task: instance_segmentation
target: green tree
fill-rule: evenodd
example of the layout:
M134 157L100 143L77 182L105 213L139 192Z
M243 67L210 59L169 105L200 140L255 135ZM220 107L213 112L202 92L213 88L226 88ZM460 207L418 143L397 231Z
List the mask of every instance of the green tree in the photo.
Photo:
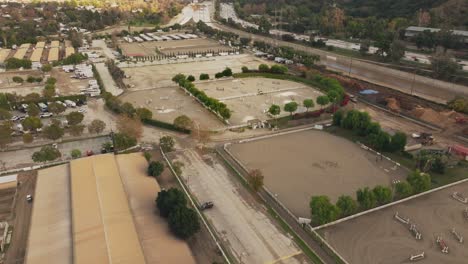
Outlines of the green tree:
M66 109L67 108L63 105L56 102L51 102L50 104L49 102L48 108L49 112L54 113L52 114L57 115L64 112Z
M201 75L200 73L199 80L208 80L209 79L209 75L204 73L202 73Z
M343 110L339 110L333 114L333 125L336 126L341 126L341 123L344 117L344 113Z
M396 40L394 40L391 45L390 48L389 56L392 61L396 62L400 61L400 59L404 57L405 51L405 45L402 41Z
M152 155L150 152L146 151L144 151L143 154L146 161L149 162L151 161Z
M12 78L13 82L18 83L23 83L24 82L23 78L22 78L18 76L15 76Z
M223 76L229 77L233 75L231 74L233 74L231 69L227 67L222 71Z
M248 67L244 66L241 68L242 72L243 73L248 73L250 71Z
M320 225L325 224L331 222L335 220L339 217L340 213L339 208L332 204L327 196L312 196L311 199L310 204L312 223L316 225Z
M11 135L13 131L11 127L12 127L12 124L9 122L5 122L1 124L0 125L0 148L4 148L7 144L11 143L12 139L12 135Z
M431 67L436 76L443 79L448 79L460 69L460 65L456 62L453 56L450 52L445 51L442 49L438 48L435 53L431 58Z
M178 207L185 207L187 202L183 192L178 189L174 188L170 188L169 190L161 190L158 194L156 200L156 205L159 211L160 215L164 217L168 217L173 210Z
M69 128L69 131L70 135L74 136L78 136L82 135L83 132L85 128L85 125L79 124L75 125L71 125Z
M370 209L376 206L376 198L374 193L367 187L363 189L359 189L357 192L357 200L361 207L361 208L365 210Z
M391 202L392 198L392 192L390 188L381 186L382 185L378 185L372 190L376 199L377 203L377 204L382 205Z
M151 120L153 116L153 114L149 109L142 107L141 108L137 108L136 111L137 116L143 121L146 120Z
M45 137L52 140L56 140L60 138L64 135L64 129L57 123L53 123L47 126L43 129L43 133Z
M161 174L164 170L164 164L158 161L153 161L149 163L147 171L149 176L157 177L161 175Z
M0 108L0 120L8 120L12 117L11 113L7 110L3 109Z
M406 134L401 132L396 132L391 138L391 144L390 146L391 150L397 152L404 151L405 145L406 147L407 138Z
M318 98L316 100L317 104L318 104L322 107L320 108L323 109L323 106L327 105L329 103L329 99L328 96L323 95L323 96L316 97Z
M408 183L412 186L414 193L420 193L429 190L431 187L431 178L429 174L420 172L419 170L415 170L408 175L407 179Z
M36 162L42 162L53 161L57 159L61 156L61 154L59 150L51 146L44 146L38 151L33 153L32 158L33 161Z
M40 112L41 112L39 108L36 104L32 103L31 102L28 106L28 107L27 111L29 116L39 116Z
M48 64L46 64L42 66L41 70L44 72L50 72L52 69L52 65Z
M270 69L268 65L264 64L260 64L258 68L259 71L262 72L269 72Z
M346 195L343 195L339 197L336 203L336 206L340 209L341 213L341 215L345 217L353 214L357 212L358 206L356 201L351 197Z
M24 129L31 131L34 131L42 127L43 126L41 121L40 118L33 116L29 116L22 121L22 125Z
M22 140L23 138L23 143L28 144L33 142L34 140L34 138L32 134L28 133L24 134L23 133Z
M274 64L276 65L271 66L270 71L271 73L278 74L283 74L287 73L288 69L286 66L282 65L278 65Z
M299 105L295 102L294 101L287 103L284 107L284 111L289 112L290 112L290 116L291 115L297 110L298 106Z
M313 99L304 99L303 104L303 105L307 110L308 113L309 109L314 107L315 105Z
M193 124L193 122L189 117L185 115L181 115L181 116L176 117L173 122L174 126L175 126L178 128L184 129L188 129L188 130L192 128Z
M133 118L135 116L136 112L136 110L131 103L127 102L126 102L122 104L121 108L121 112L125 114L129 117Z
M378 133L369 135L368 140L370 145L375 149L379 151L385 151L389 149L390 139L390 137L388 133L381 131Z
M196 213L193 209L179 206L174 209L169 215L168 222L170 230L179 238L186 239L190 237L200 230L200 225L198 217Z
M160 138L160 145L161 149L165 152L170 152L174 150L175 142L173 138L169 136L164 136Z
M115 135L114 133L114 138L115 146L114 146L116 150L124 150L131 147L135 146L137 143L137 139L134 137L121 133L116 133Z
M73 149L71 152L71 157L74 159L80 158L82 155L81 151L77 149Z
M67 122L68 120L68 125L70 125L71 126L80 124L83 120L84 119L84 115L82 113L74 111L75 112L71 112L67 115L66 116Z
M255 170L251 170L248 175L248 179L247 179L250 185L255 192L257 192L263 187L264 183L264 177L262 172L258 169L253 169Z
M103 121L98 119L94 119L88 126L88 132L92 134L99 134L103 132L106 126L106 123Z
M280 115L281 109L279 105L272 104L274 105L271 105L268 111L275 119L277 124L277 122L276 116Z
M193 75L189 75L187 78L188 81L193 82L195 81L195 77Z
M405 181L401 181L403 182L398 182L395 186L395 193L398 198L405 198L411 195L413 192L412 186L407 182Z

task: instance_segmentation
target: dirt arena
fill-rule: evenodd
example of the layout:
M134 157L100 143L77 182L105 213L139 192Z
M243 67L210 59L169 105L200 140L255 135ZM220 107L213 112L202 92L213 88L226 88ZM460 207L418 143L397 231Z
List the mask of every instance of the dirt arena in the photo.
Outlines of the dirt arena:
M166 220L154 211L155 206L154 202L156 194L160 191L160 187L157 181L152 177L147 176L146 170L148 164L141 153L132 153L134 154L120 155L116 156L117 162L121 177L125 187L134 219L137 232L145 257L146 263L159 264L176 264L180 263L189 264L194 264L195 260L188 245L185 241L176 238L170 231Z
M217 99L225 103L232 111L232 115L229 121L234 125L245 124L249 120L256 119L265 120L272 119L267 113L269 108L272 104L276 104L282 107L287 103L294 101L299 104L297 112L304 112L308 109L302 106L304 99L313 99L315 103L315 99L319 96L323 94L319 91L302 84L289 81L263 78L245 78L241 79L231 79L198 83L197 87L202 90L209 96ZM290 115L289 112L282 111L279 117ZM310 111L321 108L318 105L313 108L309 109Z
M41 94L43 89L44 85L40 83L29 83L25 80L27 80L28 76L39 77L43 77L40 71L32 70L27 70L23 71L13 71L0 73L0 93L15 93L23 96L33 92ZM16 76L21 77L24 81L22 84L13 82L13 77Z
M181 115L186 115L199 124L203 128L207 128L213 130L222 128L225 126L222 121L218 119L215 115L204 108L192 97L184 93L182 89L178 87L168 87L149 90L132 92L122 95L121 98L124 102L131 102L136 107L145 107L151 110L155 119L170 123L173 123L175 118Z
M129 56L154 56L160 53L167 55L178 54L183 54L191 52L200 53L211 52L215 52L232 49L228 46L221 45L221 44L214 40L202 38L197 39L176 40L164 41L156 41L136 43L137 42L129 43L121 43L120 46L124 55Z
M463 183L458 185L427 195L354 219L329 227L319 231L330 244L350 263L372 264L377 263L385 264L410 263L409 259L410 255L415 255L425 251L426 258L419 263L428 264L439 264L443 263L458 264L467 263L468 255L465 244L460 244L451 232L454 227L465 239L468 234L468 219L464 219L463 211L468 206L450 197L454 191L468 195L468 183ZM405 225L393 218L396 211L416 225L422 236L422 240L416 240ZM442 236L449 249L449 254L442 253L436 243L436 236Z
M350 195L354 198L356 191L360 188L380 185L389 186L394 179L402 179L407 175L388 161L378 161L374 155L361 149L358 145L345 139L320 131L309 130L240 144L234 144L229 147L231 153L235 156L249 169L260 169L264 175L265 186L297 216L310 218L309 204L311 196L326 195L330 197L331 201L335 202L340 195Z
M241 68L245 66L255 70L261 64L272 64L273 62L264 60L248 54L243 54L239 55L226 56L218 57L214 57L209 61L204 61L168 64L128 68L123 68L127 76L131 77L123 80L132 90L149 89L162 87L173 86L172 78L178 73L182 73L188 75L194 75L198 81L200 73L208 73L213 80L215 73L222 71L227 67L231 68L235 72L241 72Z

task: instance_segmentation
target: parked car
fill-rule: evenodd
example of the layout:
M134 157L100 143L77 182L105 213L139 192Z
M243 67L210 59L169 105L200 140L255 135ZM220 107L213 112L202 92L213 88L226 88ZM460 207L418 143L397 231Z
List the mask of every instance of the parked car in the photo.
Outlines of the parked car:
M54 116L53 115L53 113L42 113L44 114L40 114L40 118L45 118Z
M29 202L29 203L33 201L33 196L30 194L29 193L26 197L27 202Z
M200 205L200 210L203 210L212 208L214 205L214 203L210 201L209 201L207 202L206 202Z

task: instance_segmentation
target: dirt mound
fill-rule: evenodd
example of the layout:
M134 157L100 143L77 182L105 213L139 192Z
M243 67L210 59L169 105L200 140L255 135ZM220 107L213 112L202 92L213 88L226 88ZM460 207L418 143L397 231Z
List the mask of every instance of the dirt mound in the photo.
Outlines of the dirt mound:
M412 110L412 114L416 117L422 120L436 125L443 126L448 119L449 118L445 115L440 113L430 108L417 107Z
M385 100L387 103L387 107L392 111L398 113L400 112L400 105L399 103L395 98L391 97L392 98L388 98Z

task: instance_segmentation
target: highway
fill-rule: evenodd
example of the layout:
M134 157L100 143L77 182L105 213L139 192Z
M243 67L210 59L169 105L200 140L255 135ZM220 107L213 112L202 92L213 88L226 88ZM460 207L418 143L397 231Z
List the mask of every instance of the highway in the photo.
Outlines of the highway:
M291 47L295 49L314 54L319 55L321 60L319 63L334 71L340 72L346 75L372 83L398 90L405 93L414 95L434 102L443 104L457 96L468 96L468 87L425 77L413 74L413 73L396 70L367 61L361 60L339 55L321 50L294 43L279 40L269 37L257 35L239 30L217 23L208 23L213 27L221 30L235 33L242 37L248 37L255 41L263 41L272 45L285 46Z

